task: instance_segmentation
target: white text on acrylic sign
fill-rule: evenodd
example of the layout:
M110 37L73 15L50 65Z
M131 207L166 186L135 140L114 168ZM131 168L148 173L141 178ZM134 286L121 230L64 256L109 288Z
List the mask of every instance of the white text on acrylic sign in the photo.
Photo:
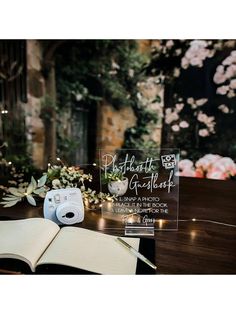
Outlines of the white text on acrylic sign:
M147 224L153 224L155 229L177 229L178 211L178 193L179 179L177 175L178 169L178 150L174 149L167 149L163 150L120 150L112 152L101 150L100 155L101 181L101 191L111 194L112 200L102 203L102 212L103 216L109 219L118 220L125 224L134 224L138 225Z

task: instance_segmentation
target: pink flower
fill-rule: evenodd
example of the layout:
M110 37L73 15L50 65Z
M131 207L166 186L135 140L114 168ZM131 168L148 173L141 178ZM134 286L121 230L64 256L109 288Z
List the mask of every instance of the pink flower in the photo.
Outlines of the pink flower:
M184 159L179 162L179 168L180 170L179 175L181 176L192 177L203 178L205 177L211 179L226 180L232 176L236 176L236 164L231 158L227 157L222 157L216 154L207 154L199 159L195 164L196 168L195 169L192 161L188 159Z
M195 177L195 171L193 166L193 162L191 160L187 159L184 159L179 162L179 167L180 171L179 174L180 176L189 177Z
M181 121L179 125L181 128L188 128L189 127L189 123L185 121Z
M222 73L216 72L213 78L213 80L216 84L220 84L225 82L226 78L224 74Z
M173 40L168 40L166 43L166 47L169 48L171 48L174 44Z
M192 169L186 169L188 168L185 169L179 173L181 175L179 176L188 177L195 177L195 171Z
M174 132L178 132L180 130L179 126L175 124L176 125L174 125L171 127Z
M195 171L195 177L198 178L204 178L204 172L199 168L198 167Z
M225 175L232 176L236 175L236 165L232 159L228 157L224 157L220 159L214 164L214 168L225 173Z
M230 56L229 56L225 59L224 60L222 63L224 65L229 65L233 63L234 59Z
M207 159L208 160L212 163L213 163L221 159L222 157L220 155L214 154L206 154L203 158Z
M198 133L199 133L199 136L204 137L210 136L209 135L209 131L206 129L200 129Z
M226 105L222 104L223 105L218 106L218 109L222 111L222 112L226 114L229 113L229 109Z
M183 103L178 103L175 105L177 112L179 112L183 109L184 105Z
M234 65L231 65L227 67L225 74L225 80L228 79L233 78L231 77L235 76L235 69Z
M229 90L229 86L225 85L222 86L217 88L216 93L221 95L225 95Z
M187 159L184 159L180 161L179 164L179 169L181 170L185 169L189 169L193 168L193 162L191 160Z
M232 79L230 82L230 88L235 89L236 89L236 79Z
M225 173L215 169L213 169L207 173L206 177L209 179L214 179L223 180L227 179L228 176Z
M178 120L179 119L179 115L178 115L177 111L172 111L171 108L167 108L165 112L165 122L166 124L170 124L174 121Z
M207 98L204 98L196 100L196 104L197 106L201 106L205 104L208 100Z
M194 104L194 98L191 97L187 99L187 103L191 105Z
M196 166L197 168L201 168L204 171L210 170L208 169L216 162L220 159L221 159L221 156L213 154L207 154L201 158L196 162Z

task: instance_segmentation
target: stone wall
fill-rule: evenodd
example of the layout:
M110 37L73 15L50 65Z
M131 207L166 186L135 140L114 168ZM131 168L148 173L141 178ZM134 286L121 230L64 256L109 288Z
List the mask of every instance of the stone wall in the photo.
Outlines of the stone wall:
M39 168L43 168L45 161L45 140L48 135L43 122L40 117L42 100L46 93L46 84L44 76L42 74L43 52L43 48L40 41L34 40L27 40L27 73L28 95L28 102L25 107L27 135L29 146L29 153L32 157L34 164ZM104 100L98 105L97 112L97 149L106 149L113 150L121 148L125 139L125 130L136 125L137 119L131 107L124 107L118 110ZM152 101L158 95L162 96L163 92L160 87L151 80L140 83L140 93L147 107L157 113L160 119L157 124L153 124L148 126L150 130L150 135L144 137L146 141L151 139L160 144L161 140L162 118L161 119L163 103L157 103ZM151 49L152 41L146 40L138 40L139 50L143 53L149 53Z
M44 95L45 97L45 81L43 76L41 72L42 60L42 47L40 41L34 40L27 40L27 75L28 101L25 107L27 137L29 145L28 149L33 161L35 166L39 168L43 168L44 160L45 131L43 122L40 117L41 107L41 100Z
M159 77L150 77L144 81L139 83L139 89L140 91L139 96L139 100L142 106L154 113L158 119L156 123L150 123L147 127L150 133L144 136L144 140L148 141L151 140L155 142L160 146L161 145L162 125L163 120L164 100L164 89L162 85L158 84ZM160 97L160 101L156 101L158 95Z
M98 132L97 133L97 148L102 149L113 150L121 148L124 142L125 137L124 137L126 129L127 129L136 125L136 121L137 119L131 107L124 107L118 110L109 104L105 100L100 103L98 110L97 125Z

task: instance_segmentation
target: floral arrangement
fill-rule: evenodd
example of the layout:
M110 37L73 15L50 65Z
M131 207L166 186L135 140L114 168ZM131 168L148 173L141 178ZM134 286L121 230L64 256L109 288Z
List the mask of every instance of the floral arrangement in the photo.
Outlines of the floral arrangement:
M184 159L179 162L179 172L180 176L191 177L205 178L212 179L224 180L229 179L236 176L236 164L231 158L213 154L208 154L197 160L195 164L189 159Z
M164 98L165 105L163 109L163 122L162 143L165 147L172 146L179 147L181 152L181 157L196 160L208 152L216 151L220 154L225 155L225 150L230 157L235 158L236 152L235 137L231 130L234 126L235 115L236 79L236 40L153 40L152 58L146 69L148 74L157 77L164 90L164 94L160 97ZM226 143L230 140L232 144L228 148ZM224 129L224 133L220 131Z
M225 58L222 63L216 68L216 72L214 75L213 79L216 84L221 85L217 88L216 93L220 95L225 95L229 98L232 98L236 96L236 92L235 94L236 88L236 50L233 50L228 57Z
M211 135L211 134L215 134L215 126L216 124L215 117L209 115L203 111L204 105L209 101L205 98L197 99L192 98L187 98L186 103L183 102L183 98L178 101L173 108L165 108L165 117L164 121L167 127L172 131L174 135L186 129L191 128L192 133L199 137L207 137Z
M96 191L85 187L85 181L92 182L92 175L84 173L83 170L78 167L68 167L63 165L61 166L54 165L56 166L49 166L47 171L37 182L33 176L30 182L25 182L23 178L25 174L21 173L17 174L14 166L12 173L14 180L8 180L8 184L15 185L10 187L0 186L0 189L4 190L4 195L0 204L4 204L4 207L9 207L13 206L24 199L26 199L31 205L36 206L36 199L40 198L43 199L45 198L46 192L52 189L71 188L80 188L84 202L85 206L90 208L100 204L105 201L113 201L114 197L102 192L97 193Z

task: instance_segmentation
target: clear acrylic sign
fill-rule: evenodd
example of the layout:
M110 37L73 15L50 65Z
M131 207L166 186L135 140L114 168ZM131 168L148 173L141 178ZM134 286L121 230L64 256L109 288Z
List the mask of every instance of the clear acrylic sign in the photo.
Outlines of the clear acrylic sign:
M99 150L100 168L100 175L101 191L111 195L111 199L102 203L102 214L104 218L116 221L124 230L125 235L153 235L155 230L174 230L178 229L179 182L178 170L179 150L175 149L125 150L123 149L115 151Z

